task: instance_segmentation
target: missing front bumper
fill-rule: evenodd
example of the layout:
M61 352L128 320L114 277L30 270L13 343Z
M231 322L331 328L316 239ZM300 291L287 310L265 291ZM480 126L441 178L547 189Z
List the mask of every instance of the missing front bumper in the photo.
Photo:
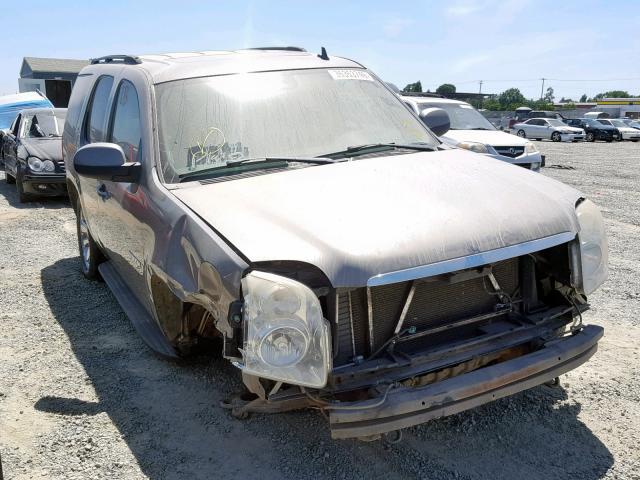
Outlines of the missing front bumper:
M332 410L329 417L332 438L369 437L423 423L429 420L454 414L533 387L553 379L575 368L588 360L597 351L597 343L603 334L603 327L587 326L574 335L550 342L538 351L488 367L422 387L394 389L389 392L385 402L373 408L368 408L379 403L378 398L357 402L344 402L345 409Z

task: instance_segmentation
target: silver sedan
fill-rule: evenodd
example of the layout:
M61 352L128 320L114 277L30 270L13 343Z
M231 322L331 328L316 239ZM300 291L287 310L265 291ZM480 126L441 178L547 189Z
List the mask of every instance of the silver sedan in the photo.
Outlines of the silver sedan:
M582 141L585 137L585 133L582 129L569 126L557 119L541 118L534 118L514 125L513 129L517 135L523 138L531 138L540 140L545 139L549 139L556 142L570 142Z

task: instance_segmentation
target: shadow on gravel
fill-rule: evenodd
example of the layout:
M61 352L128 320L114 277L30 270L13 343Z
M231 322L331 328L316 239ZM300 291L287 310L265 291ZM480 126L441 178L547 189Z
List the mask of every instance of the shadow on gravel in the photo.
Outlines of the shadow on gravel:
M0 195L4 196L12 207L19 209L41 208L50 209L68 208L70 204L68 198L60 196L54 197L36 197L32 201L21 203L19 199L15 184L7 184L5 178L4 168L0 167Z
M201 358L187 364L170 363L153 355L138 337L104 284L87 280L79 273L78 258L66 258L43 269L41 275L44 294L55 317L68 336L73 351L97 393L98 402L89 402L76 398L61 398L54 392L35 403L38 410L61 415L91 416L105 411L148 478L282 478L435 478L442 479L465 478L576 478L594 480L601 478L613 463L612 455L594 434L577 418L581 405L565 401L567 394L563 388L539 387L476 409L409 429L403 442L395 445L330 440L327 422L319 412L309 411L272 415L255 415L246 420L236 420L218 407L220 401L238 391L241 386L237 370L225 361Z

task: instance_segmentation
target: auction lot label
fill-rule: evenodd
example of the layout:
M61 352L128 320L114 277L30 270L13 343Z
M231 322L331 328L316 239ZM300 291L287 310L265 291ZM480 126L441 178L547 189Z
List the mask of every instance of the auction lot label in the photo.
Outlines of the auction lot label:
M360 80L373 81L373 79L369 73L365 71L353 69L331 69L327 72L336 80Z

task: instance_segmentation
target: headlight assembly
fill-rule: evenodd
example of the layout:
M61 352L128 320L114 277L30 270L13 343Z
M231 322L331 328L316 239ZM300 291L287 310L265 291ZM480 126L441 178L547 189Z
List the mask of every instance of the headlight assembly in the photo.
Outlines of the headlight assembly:
M39 158L35 157L30 157L26 160L30 170L34 172L40 172L44 170L44 165L42 161Z
M460 142L457 146L457 147L469 150L478 153L485 154L489 152L487 145L481 143L475 142L468 142L464 141L466 142Z
M263 272L253 271L242 280L244 299L243 321L244 327L243 365L239 365L246 373L283 382L317 388L325 387L331 366L330 333L328 322L324 319L318 298L308 287L296 281L281 276Z
M30 170L35 173L46 172L53 172L55 169L55 165L51 160L47 160L43 161L36 157L30 157L27 159L27 163Z
M526 142L525 145L525 152L529 154L536 153L538 152L536 145L531 142Z
M594 203L588 200L584 200L576 207L576 212L580 228L578 236L579 240L581 265L581 286L584 293L588 295L597 289L606 279L608 275L608 245L602 216L600 211Z

